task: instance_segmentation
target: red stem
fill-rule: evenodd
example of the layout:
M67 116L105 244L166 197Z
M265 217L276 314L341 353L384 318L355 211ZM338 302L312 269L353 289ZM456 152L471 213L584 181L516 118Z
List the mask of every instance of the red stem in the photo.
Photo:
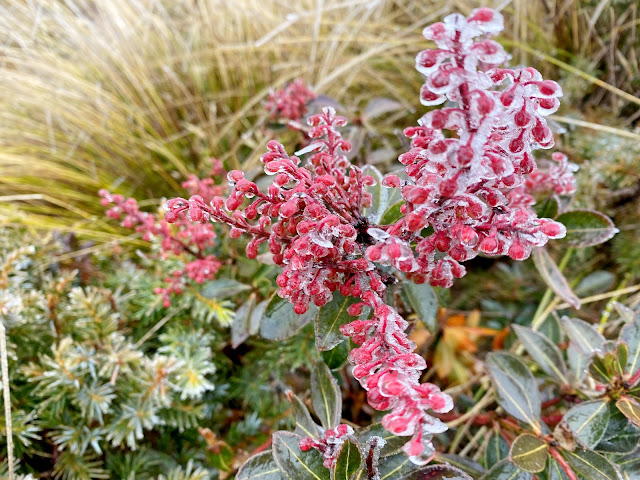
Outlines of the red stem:
M577 476L565 460L555 448L549 447L549 452L556 460L559 464L565 473L566 473L570 480L578 480Z

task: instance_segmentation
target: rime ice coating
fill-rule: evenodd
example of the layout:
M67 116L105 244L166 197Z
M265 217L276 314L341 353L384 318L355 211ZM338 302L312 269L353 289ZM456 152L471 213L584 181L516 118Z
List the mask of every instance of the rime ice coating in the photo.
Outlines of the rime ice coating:
M532 151L553 146L553 137L544 117L557 109L562 91L557 83L546 80L533 68L514 69L498 68L509 58L500 45L487 37L504 29L501 15L491 9L480 8L467 17L455 14L425 29L424 35L439 48L422 51L416 58L417 69L427 78L420 94L423 105L437 105L449 101L452 105L426 113L416 126L405 129L413 148L399 157L408 179L388 174L383 185L400 189L405 202L400 220L390 225L372 225L362 212L372 201L367 189L375 180L345 158L352 145L342 138L338 129L347 123L330 106L308 119L310 144L297 154L311 154L305 167L297 156L289 156L283 145L272 139L261 159L265 173L273 178L265 193L236 169L228 174L232 194L207 201L200 195L168 201L166 219L172 223L184 215L197 223L220 222L231 226L231 237L251 236L246 251L249 258L257 258L259 246L266 243L275 263L284 269L277 279L280 296L289 300L298 314L306 312L311 302L324 306L336 291L363 300L348 308L351 315L361 315L365 306L372 308L371 318L355 320L339 329L358 346L349 353L354 375L366 390L369 404L375 409L388 412L383 418L383 427L396 435L412 437L402 448L414 463L427 463L434 452L432 437L448 428L429 412L444 413L453 408L452 399L435 385L419 382L426 363L405 333L408 323L384 300L387 286L397 279L380 266L389 264L416 282L448 287L466 272L461 263L479 254L506 255L519 261L528 257L533 247L565 235L565 226L550 219L538 218L532 207L535 202L533 194L543 190L558 195L572 194L575 184L572 167L563 154L554 154L547 172L538 171ZM325 457L325 466L331 467L335 460L331 446L343 442L341 426L318 439L304 439L301 448L317 448Z
M412 139L410 151L400 156L400 162L404 164L408 180L402 182L397 176L387 176L385 186L400 188L406 203L402 208L404 218L385 230L389 235L385 240L369 247L366 256L373 261L392 265L420 284L427 281L435 286L448 287L466 272L461 263L481 253L488 255L507 255L516 260L526 259L534 246L543 246L551 238L561 238L567 233L563 225L552 220L538 218L532 209L533 197L529 196L525 203L519 194L526 187L535 188L536 179L541 182L545 174L536 171L536 163L532 154L535 149L553 147L553 137L544 117L557 110L562 90L556 82L546 80L533 68L513 69L497 68L509 58L500 45L487 37L504 29L502 15L490 9L482 8L473 11L468 18L454 14L424 29L424 37L435 42L438 48L419 52L415 67L427 78L421 90L421 102L426 105L437 105L449 100L451 106L428 112L419 121L420 126L407 128L404 133ZM560 174L551 170L550 175L564 175L556 194L570 193L572 174L565 168ZM424 227L432 227L433 234L421 236ZM411 254L409 244L417 242L416 255ZM530 173L532 180L524 184ZM563 165L560 157L553 157Z

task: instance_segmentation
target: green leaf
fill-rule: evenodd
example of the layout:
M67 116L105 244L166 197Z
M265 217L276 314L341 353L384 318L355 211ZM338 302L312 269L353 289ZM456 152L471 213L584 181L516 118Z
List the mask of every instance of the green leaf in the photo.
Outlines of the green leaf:
M357 445L348 439L343 444L338 455L334 472L333 480L350 480L351 476L360 468L362 461L362 457Z
M372 437L380 437L385 441L385 445L380 448L379 455L381 458L399 453L403 445L408 441L407 437L403 437L394 435L382 427L381 423L375 423L365 428L361 429L356 432L356 436L360 444L366 444L368 439Z
M490 438L484 453L484 459L485 465L488 469L509 455L509 446L499 433L494 433Z
M345 365L347 361L350 348L350 341L346 341L339 344L331 350L323 351L321 353L322 358L325 363L331 370L335 370L340 368Z
M615 361L616 372L619 376L623 377L625 373L629 356L629 349L627 344L621 342L616 345L615 356L616 363Z
M389 203L389 197L390 189L382 186L383 176L377 168L371 165L367 165L363 167L363 173L366 175L370 175L375 179L376 183L375 185L367 186L365 190L372 195L372 205L369 207L364 209L363 213L367 218L371 224L379 224L383 215L387 208Z
M317 361L311 373L311 383L312 387L311 391L312 405L314 410L322 425L325 429L334 428L339 424L341 416L342 401L340 391L336 381L327 366L321 361Z
M570 480L566 473L562 468L556 459L552 457L549 457L548 465L545 471L546 475L546 480Z
M595 448L596 451L611 453L630 453L636 449L640 440L640 429L633 425L629 420L617 407L614 403L610 403L609 414L609 421L606 432L600 442Z
M608 401L602 400L595 400L578 404L571 408L563 418L566 423L578 442L586 448L592 449L598 444L605 434L609 420L609 408Z
M547 197L543 202L537 202L534 206L534 210L536 211L538 218L547 218L554 219L557 215L560 208L559 204L558 199L555 195Z
M539 419L541 406L537 385L532 374L524 364L515 356L507 353L495 352L487 355L487 366L498 396L498 403L512 416L528 424L536 432L540 431Z
M473 478L478 478L484 474L487 470L482 465L469 458L454 454L436 453L435 460L453 466L469 475Z
M555 262L544 248L537 247L533 251L533 257L534 263L538 271L545 282L550 289L570 305L577 309L580 309L580 300L571 289L566 279Z
M605 338L590 324L582 320L568 317L563 317L561 320L563 326L570 340L582 354L589 356L595 351L599 350L605 342Z
M370 99L362 113L362 117L365 121L381 116L385 114L404 109L403 104L393 99L380 97Z
M260 453L249 458L240 468L236 476L236 480L281 480L285 479L274 459L271 451L270 451Z
M588 370L593 379L602 384L609 384L611 381L614 373L613 369L614 365L613 364L614 360L612 354L607 354L603 356L596 355L592 358L590 364L589 362Z
M525 433L516 438L511 446L510 455L510 460L519 468L527 472L535 473L543 471L545 467L549 448L548 444L539 438L533 435Z
M623 396L616 402L616 406L621 413L630 421L636 426L640 428L640 403L633 398L628 396Z
M480 478L480 480L531 480L533 474L523 471L507 460L502 460L491 468L485 475Z
M234 318L231 328L231 345L234 350L245 341L250 336L249 320L256 303L256 299L255 295L251 295L248 300L239 307Z
M404 200L398 200L394 203L391 203L384 212L380 220L380 225L390 225L398 221L402 216L401 210L401 206L405 203Z
M204 283L199 293L204 297L210 299L224 299L232 297L244 291L250 290L251 286L243 284L233 279L219 279Z
M319 428L313 420L307 408L297 395L293 394L293 392L288 392L287 397L291 401L294 415L296 422L296 426L295 433L299 434L305 437L318 437L320 433Z
M436 320L437 316L438 304L437 298L433 289L429 284L415 284L411 282L403 282L403 293L410 306L419 317L425 325L431 332L435 332L437 327Z
M405 478L408 475L420 469L420 466L413 464L404 453L389 456L379 463L380 480L393 480Z
M605 242L612 238L618 231L610 218L598 211L584 209L586 210L575 210L561 214L555 220L564 224L567 230L566 237L562 240L571 246L576 247L585 247L597 245Z
M614 288L616 277L613 273L602 270L595 271L586 275L574 289L575 293L580 296L586 296L608 291Z
M330 474L328 469L323 466L323 457L318 451L312 449L306 452L302 452L299 447L299 443L302 437L294 433L290 432L279 431L274 433L272 437L272 446L273 458L283 474L287 479L294 480L330 480Z
M578 383L584 378L586 371L589 357L584 354L578 349L574 343L570 343L567 348L566 352L571 375L575 382L571 383Z
M604 457L594 452L588 451L577 450L575 451L566 451L564 455L573 470L587 480L623 480L617 468Z
M296 314L291 303L275 294L270 300L267 306L263 317L260 324L260 335L264 338L270 340L283 340L289 338L297 333L315 317L317 311L317 307L311 303L309 310L304 314L300 315Z
M318 309L315 321L316 343L316 347L321 351L330 350L347 338L339 331L339 327L356 319L347 312L347 308L360 300L353 297L344 297L338 292L334 292L332 300Z
M449 465L433 465L424 467L417 471L401 477L397 477L397 480L474 480L469 475L460 469Z
M522 343L526 350L537 363L543 371L565 385L569 383L566 371L566 365L559 349L546 337L530 328L518 325L512 326L518 338Z
M637 372L640 367L640 316L637 316L633 322L629 323L623 327L619 335L619 341L626 343L629 349L628 357L626 367L626 373L630 376Z
M625 480L640 480L640 448L629 454L621 455L616 455L612 460L621 472L622 476Z

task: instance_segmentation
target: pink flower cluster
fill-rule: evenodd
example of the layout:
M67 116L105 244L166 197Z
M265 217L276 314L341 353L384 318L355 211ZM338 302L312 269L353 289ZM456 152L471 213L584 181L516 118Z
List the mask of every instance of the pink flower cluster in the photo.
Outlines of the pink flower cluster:
M366 235L367 222L360 212L371 203L371 195L364 189L375 181L348 161L343 152L349 152L350 146L341 136L336 127L344 126L347 120L336 115L334 109L329 107L307 120L310 126L309 137L315 140L303 150L311 154L308 167L301 166L301 160L296 156L289 156L282 145L274 140L268 143L269 152L261 157L265 173L274 177L267 193L260 192L255 183L245 179L242 171L230 171L228 178L233 188L227 199L217 197L207 204L198 195L189 199L177 198L166 203L169 210L166 217L170 222L178 218L181 212L186 212L188 218L201 222L212 220L230 225L232 238L246 233L252 237L246 248L248 258L257 258L259 245L266 242L275 264L284 268L277 280L280 296L290 300L298 314L306 312L311 301L320 306L331 300L333 292L339 289L343 295L360 296L363 291L370 288L382 294L385 287L381 273L372 262L363 257L364 250L359 235Z
M301 79L296 79L285 87L276 91L270 93L265 107L268 112L272 120L278 120L283 122L292 121L297 121L303 118L307 111L307 104L318 96L305 85Z
M344 424L339 424L335 429L326 429L320 438L314 438L308 437L300 441L299 447L303 451L307 451L313 448L319 451L324 456L323 464L326 468L331 469L335 467L337 457L344 442L348 437L353 435L354 431L351 426Z
M102 198L102 205L106 207L112 205L106 212L107 217L120 221L123 227L133 229L140 234L144 240L158 239L165 258L169 255L179 256L186 254L192 259L184 264L184 268L175 270L164 279L165 286L156 288L155 293L161 296L165 307L169 307L171 303L171 296L182 293L188 279L199 284L212 279L221 266L220 261L213 255L207 254L206 250L214 244L215 234L212 224L197 224L185 219L178 219L174 222L157 218L157 216L140 210L136 200L132 198L125 199L122 195L113 194L103 189L98 193ZM182 185L190 194L211 200L223 192L223 187L216 185L212 178L201 180L193 174ZM212 159L212 177L224 172L220 161ZM175 223L174 227L169 223Z
M561 238L567 233L563 225L552 220L538 218L529 205L515 200L527 177L537 167L531 151L553 146L553 136L543 117L557 110L562 93L558 83L546 80L534 68L508 69L496 67L507 60L507 55L498 43L485 37L503 29L502 15L490 9L480 7L467 18L458 14L448 15L443 22L428 26L424 32L426 38L435 42L438 48L421 52L416 59L417 69L427 77L420 94L423 105L434 105L449 101L451 106L428 112L419 120L420 126L406 129L405 134L412 138L412 149L399 157L408 178L403 180L393 174L385 178L385 185L400 188L406 203L402 206L403 219L378 233L382 241L369 247L366 255L370 260L394 266L419 284L426 281L436 286L448 287L466 272L461 264L481 253L488 255L507 255L516 260L526 259L534 246L542 246L551 238ZM422 233L427 226L433 230L427 236ZM410 247L411 242L416 244L415 257Z
M374 408L381 411L392 410L382 418L382 426L394 435L403 436L412 436L411 440L404 445L403 450L415 464L423 464L429 461L434 451L431 441L432 434L446 432L447 426L438 419L429 415L428 410L440 413L448 412L454 407L451 397L432 384L420 382L421 373L426 367L426 361L419 355L414 352L416 345L409 340L405 332L409 324L393 308L383 302L374 291L365 291L361 297L363 302L349 306L350 315L361 315L363 307L368 306L373 309L372 318L367 320L357 320L340 327L341 333L351 338L358 347L352 350L349 355L350 362L355 365L353 375L367 391L368 403Z
M232 190L227 198L215 197L209 202L202 195L169 200L165 219L173 223L184 217L202 225L210 221L229 224L232 238L248 234L247 256L256 258L263 243L275 263L284 269L277 279L280 296L289 300L298 314L306 312L311 301L320 307L329 301L334 291L363 300L350 308L349 314L359 315L365 305L374 311L370 318L353 321L340 329L359 346L350 353L353 373L367 391L369 404L381 411L391 410L383 419L383 426L396 435L412 436L403 449L415 463L425 463L433 452L432 436L447 429L445 425L427 412L445 413L453 407L451 398L433 385L419 383L426 364L404 332L408 324L384 300L388 285L397 280L385 265L391 266L416 282L448 287L466 272L461 263L478 255L507 255L519 261L528 257L533 247L566 235L564 226L550 219L538 218L532 208L535 193L544 188L559 195L573 192L572 170L563 155L554 154L550 169L538 172L532 151L553 146L553 138L544 117L557 109L561 90L557 83L544 80L534 68L514 69L497 68L508 59L501 45L486 37L502 30L502 15L485 7L473 11L468 18L454 14L425 29L425 37L435 42L438 48L419 53L416 68L427 77L420 96L424 105L437 105L449 100L452 105L426 113L418 125L404 131L412 140L412 149L399 157L407 176L388 175L383 182L389 188L399 188L405 201L400 219L392 225L372 225L362 212L373 200L367 190L375 181L345 157L351 147L337 129L347 122L329 107L308 119L310 143L291 157L275 139L268 143L268 152L261 157L265 173L274 178L265 193L239 170L227 174ZM305 448L328 448L326 439L306 439ZM305 166L298 157L310 154Z

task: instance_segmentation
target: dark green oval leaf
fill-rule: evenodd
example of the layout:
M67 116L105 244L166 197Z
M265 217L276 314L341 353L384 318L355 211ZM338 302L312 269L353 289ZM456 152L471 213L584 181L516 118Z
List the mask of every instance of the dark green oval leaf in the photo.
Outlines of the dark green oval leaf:
M484 453L485 466L489 468L506 458L509 454L509 446L504 439L499 433L494 433L490 438Z
M548 197L542 201L538 202L534 205L534 210L536 211L538 218L547 218L554 219L557 215L560 208L559 204L558 199L555 195Z
M541 404L536 383L532 374L524 364L515 356L507 353L490 353L487 358L487 366L498 396L498 403L512 416L528 424L534 431L539 432L540 428L539 420Z
M612 238L618 231L610 218L598 211L584 209L586 210L575 210L561 214L555 220L565 225L567 232L566 236L563 241L574 247L585 247L597 245L605 242Z
M331 350L323 351L321 353L322 358L325 363L331 370L335 370L340 368L345 365L347 361L350 348L350 341L346 341L339 344Z
M363 213L368 219L371 224L379 224L383 215L387 208L389 203L389 196L390 190L382 185L383 176L378 169L371 165L367 165L363 167L363 173L366 175L371 175L376 181L375 185L367 186L366 189L372 196L372 205L369 207L364 209Z
M314 449L304 452L299 449L299 442L303 438L294 433L290 432L279 431L274 433L272 437L272 446L273 458L283 474L287 479L294 480L330 480L329 470L323 466L323 458L321 454Z
M529 434L522 434L513 441L510 452L510 460L519 468L527 472L534 473L541 472L545 467L548 455L549 445L536 436Z
M232 279L219 279L204 283L201 288L200 293L203 297L210 299L225 299L237 295L237 294L251 289L251 287Z
M361 429L356 432L356 437L361 444L366 444L367 440L374 436L382 438L385 442L384 446L381 447L379 451L379 457L385 457L399 453L402 446L408 441L407 437L403 437L394 435L382 427L381 423L375 423L365 428Z
M637 372L640 367L640 316L637 316L633 322L629 323L623 327L619 335L619 340L627 344L629 350L626 367L626 371L629 376L631 376Z
M546 337L530 328L518 325L512 325L513 329L527 351L545 373L551 376L563 384L569 384L566 374L566 366L560 350Z
M305 314L299 315L295 313L293 306L286 299L280 298L276 293L270 300L267 306L263 317L260 324L260 335L264 338L270 340L281 340L289 338L297 333L315 317L317 312L317 307L311 303L309 310Z
M536 247L533 251L533 257L534 263L538 271L545 282L550 289L570 305L577 309L580 308L580 299L575 295L563 274L555 262L544 248Z
M588 451L577 450L572 452L567 450L564 455L571 467L581 476L588 480L621 480L620 473L616 467L604 457L594 452Z
M334 428L340 423L342 403L341 394L336 381L327 366L322 361L318 361L314 365L311 375L311 383L312 387L311 392L312 405L316 415L320 420L324 429Z
M351 476L361 467L362 457L357 445L348 439L343 444L337 457L333 480L350 480Z
M407 456L403 453L398 454L386 457L380 460L379 464L380 480L392 480L401 479L421 468L421 467L411 462Z
M617 407L614 403L610 403L609 413L610 413L607 429L603 437L599 443L594 449L601 452L621 454L622 453L629 453L633 451L639 446L640 436L640 429L633 425L629 420Z
M571 408L563 418L566 423L578 442L586 448L593 449L600 441L603 437L609 421L609 406L607 401L603 400L596 400L578 404Z
M461 470L469 475L473 478L478 478L484 474L487 470L482 465L469 458L456 454L436 453L435 458L436 461L442 462L455 467Z
M283 480L285 477L281 472L274 459L271 451L269 451L260 453L249 458L240 468L236 476L236 480Z
M404 282L402 288L404 296L409 305L431 332L435 332L437 326L436 321L438 307L438 303L436 295L432 287L428 284L415 284L411 282Z
M398 480L474 480L463 471L450 465L433 465L431 466L424 467L417 471L402 477L398 477Z
M561 321L564 328L570 340L582 354L589 356L595 351L599 350L606 340L592 325L582 320L568 317L563 317Z
M312 419L310 414L307 408L297 395L293 394L293 392L288 392L287 397L291 402L296 423L295 433L299 434L305 437L318 437L320 433L319 427L316 424Z
M480 480L531 480L533 474L523 471L507 460L502 460L491 468L485 475L480 478Z
M347 312L347 308L360 300L353 297L344 297L338 292L334 292L332 300L318 309L315 321L316 345L317 349L321 351L331 350L337 345L347 339L339 330L340 326L356 319Z

